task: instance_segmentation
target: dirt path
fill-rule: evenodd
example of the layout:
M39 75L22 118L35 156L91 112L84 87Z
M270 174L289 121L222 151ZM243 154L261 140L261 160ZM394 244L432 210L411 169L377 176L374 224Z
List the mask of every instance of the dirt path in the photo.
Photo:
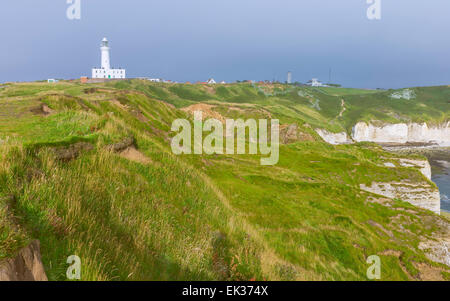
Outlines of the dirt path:
M339 114L340 119L342 116L343 118L343 115L346 110L345 104L345 100L343 99L341 99L341 110Z

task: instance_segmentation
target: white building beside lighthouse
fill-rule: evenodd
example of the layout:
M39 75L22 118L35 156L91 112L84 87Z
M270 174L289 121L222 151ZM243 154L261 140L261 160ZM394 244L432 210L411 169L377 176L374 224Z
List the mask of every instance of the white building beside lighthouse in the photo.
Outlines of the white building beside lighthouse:
M101 45L101 68L96 68L92 69L92 79L126 79L126 69L117 69L111 68L110 61L110 49L108 39L104 38Z

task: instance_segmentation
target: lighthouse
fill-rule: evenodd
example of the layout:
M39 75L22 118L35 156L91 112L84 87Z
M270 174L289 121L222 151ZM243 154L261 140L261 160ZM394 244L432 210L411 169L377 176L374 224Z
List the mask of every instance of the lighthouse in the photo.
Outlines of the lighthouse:
M109 43L106 37L102 40L101 51L101 68L104 69L108 70L111 69L110 66L110 52Z
M102 40L100 49L101 51L101 68L96 68L92 69L92 78L99 79L122 79L126 78L126 69L119 69L111 68L110 59L110 51L109 42L106 37Z

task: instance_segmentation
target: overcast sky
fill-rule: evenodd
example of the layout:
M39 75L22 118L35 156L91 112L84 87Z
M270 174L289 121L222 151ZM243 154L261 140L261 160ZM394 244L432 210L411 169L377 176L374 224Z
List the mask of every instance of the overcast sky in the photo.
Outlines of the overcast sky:
M91 68L100 65L100 42L103 37L110 39L112 66L126 68L128 77L158 77L180 81L204 81L210 77L228 81L248 79L285 81L287 71L293 71L293 80L303 82L315 77L327 82L332 68L332 81L345 86L375 88L394 88L410 86L450 84L450 0L382 0L381 21L368 20L366 12L369 5L363 0L166 0L81 0L81 20L69 20L65 14L69 4L64 0L15 0L2 2L0 8L0 81L27 81L51 78L76 78L91 74Z

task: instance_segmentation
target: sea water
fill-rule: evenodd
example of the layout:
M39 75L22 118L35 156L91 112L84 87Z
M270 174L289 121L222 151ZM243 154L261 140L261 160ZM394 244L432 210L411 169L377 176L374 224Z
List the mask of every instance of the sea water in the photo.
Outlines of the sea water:
M432 180L439 188L441 195L441 210L445 211L450 212L450 161L442 160L429 160L432 165L432 170L434 171L432 175Z
M386 150L397 152L410 154L414 153L423 155L427 157L432 169L432 181L438 186L441 196L441 210L445 211L450 212L450 147L430 147L432 148L424 147L390 147Z

